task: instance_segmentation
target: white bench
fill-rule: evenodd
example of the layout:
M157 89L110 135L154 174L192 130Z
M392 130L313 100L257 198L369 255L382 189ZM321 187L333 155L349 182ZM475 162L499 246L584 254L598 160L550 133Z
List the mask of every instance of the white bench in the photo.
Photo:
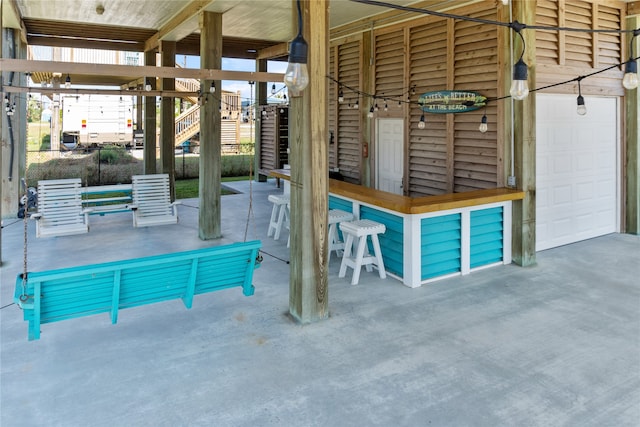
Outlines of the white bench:
M132 176L132 194L133 204L130 206L133 212L133 223L134 227L139 227L170 224L174 224L178 222L178 217L177 206L179 202L171 202L170 197L170 187L168 174L152 174L148 175L136 175Z
M88 219L89 210L83 209L82 200L82 186L80 178L71 178L73 179L44 180L38 181L38 212L30 217L36 220L36 237L62 236L85 233L89 232Z

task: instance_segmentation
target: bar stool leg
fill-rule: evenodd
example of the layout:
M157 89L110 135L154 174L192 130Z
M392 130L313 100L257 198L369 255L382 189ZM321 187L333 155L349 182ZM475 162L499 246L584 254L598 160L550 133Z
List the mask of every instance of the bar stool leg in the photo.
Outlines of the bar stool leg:
M286 210L286 205L280 205L280 209L278 217L277 224L275 228L274 240L278 240L281 232L282 226L285 220Z
M377 265L379 272L379 276L382 280L386 278L386 272L381 254L382 254L377 234L372 234L372 241L374 249L374 253L377 261Z
M274 204L272 210L270 221L268 229L267 237L269 237L273 235L276 228L276 222L278 214L279 206L280 205Z
M356 256L355 261L354 270L351 282L352 285L356 285L358 283L362 265L365 251L366 249L367 237L366 235L359 238ZM366 264L367 271L370 271L370 265Z
M353 235L347 233L344 251L338 277L341 278L345 277L347 268L347 262L351 256L354 239Z

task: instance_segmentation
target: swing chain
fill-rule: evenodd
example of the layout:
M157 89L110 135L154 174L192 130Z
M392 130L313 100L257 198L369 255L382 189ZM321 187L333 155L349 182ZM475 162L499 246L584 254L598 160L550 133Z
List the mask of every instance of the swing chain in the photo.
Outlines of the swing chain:
M29 295L27 293L28 259L28 237L27 239L28 231L28 205L29 190L27 183L26 175L27 165L25 164L25 176L21 179L25 195L28 198L24 205L23 226L23 262L22 285L22 293L19 298L21 302L25 302L29 299ZM25 163L28 158L27 150L25 150Z

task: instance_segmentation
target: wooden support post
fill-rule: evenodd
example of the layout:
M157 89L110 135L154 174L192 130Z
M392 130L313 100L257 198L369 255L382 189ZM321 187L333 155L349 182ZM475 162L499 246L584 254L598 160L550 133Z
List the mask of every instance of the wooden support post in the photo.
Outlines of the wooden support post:
M144 115L144 145L143 152L144 174L154 174L157 172L156 165L156 129L157 125L156 120L156 100L155 96L145 96L144 101L145 108ZM150 66L156 66L156 51L147 51L145 54L145 65ZM147 77L142 86L149 84L153 91L156 86L156 77Z
M300 323L311 323L328 317L328 176L327 136L328 120L328 84L326 76L328 71L328 22L328 2L321 0L301 0L303 20L303 34L309 46L308 64L310 85L302 92L302 96L290 98L289 125L291 176L291 245L289 310L292 317ZM292 1L294 22L297 30L297 2Z
M625 154L624 175L626 179L624 193L625 197L624 232L634 234L640 234L640 175L639 171L640 159L639 134L638 130L640 126L638 114L640 110L640 96L638 96L639 88L634 90L627 90L624 97L625 107L625 142ZM627 18L626 28L633 29L640 27L640 16ZM634 48L633 57L640 55L640 40L634 41Z
M171 202L175 201L175 149L176 143L181 141L175 141L175 98L162 95L161 100L160 139L160 157L162 168L161 172L169 175L170 191ZM160 48L162 67L175 67L175 63L176 41L160 41ZM162 90L175 90L175 79L171 78L164 78L161 80Z
M514 152L515 174L518 188L524 191L526 195L524 199L514 203L513 216L513 261L522 267L536 264L536 197L536 100L535 93L530 93L523 101L514 101L514 135L515 141ZM522 30L526 45L523 59L528 66L528 80L530 88L535 87L536 77L536 65L535 58L536 48L534 31ZM526 24L536 23L535 16L536 2L524 0L514 0L512 3L514 19ZM519 58L523 47L519 36L514 35L514 58Z
M207 90L211 86L212 80L202 79L201 84L200 141L199 178L199 237L203 240L221 238L221 124L220 103L221 81L215 81L215 86L219 90L213 95ZM222 57L222 13L202 12L200 16L200 46L201 68L216 69L221 69Z

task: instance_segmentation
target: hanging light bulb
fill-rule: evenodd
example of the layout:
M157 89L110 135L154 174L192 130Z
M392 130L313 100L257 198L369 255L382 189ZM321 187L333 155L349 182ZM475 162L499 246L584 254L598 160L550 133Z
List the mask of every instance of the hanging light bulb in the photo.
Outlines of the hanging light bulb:
M522 100L527 97L529 91L527 79L528 77L528 72L526 62L525 64L521 57L518 62L514 65L513 72L513 79L512 84L510 89L510 93L513 98L517 100Z
M527 26L516 21L513 21L510 25L513 30L520 36L522 43L522 53L513 68L513 77L510 92L511 98L518 100L522 100L527 97L529 91L527 79L528 79L528 72L527 65L523 60L524 53L526 48L524 37L522 36L521 31Z
M71 85L71 82L70 75L68 74L65 80L65 88L69 89Z
M369 118L373 118L374 116L374 107L372 106L369 111L368 116Z
M356 101L353 107L355 109L359 109L359 100L356 100Z
M398 102L398 108L402 108L402 102L400 99Z
M625 89L630 90L637 89L639 82L637 70L637 62L630 58L625 64L625 72L622 83Z
M384 110L386 113L388 110L388 105L385 99Z
M298 22L299 30L297 35L291 42L287 68L284 77L284 81L289 91L291 96L300 96L301 92L306 88L309 82L309 77L307 67L307 57L308 47L307 43L302 35L303 29L302 13L301 11L300 0L297 0L298 16Z
M486 133L488 129L487 121L487 117L486 114L484 114L481 119L481 123L479 127L479 131L482 133Z
M210 85L209 92L211 93L215 93L216 91L216 86L214 81L212 81Z
M376 100L374 107L374 111L376 112L379 111L379 108Z
M271 94L274 95L275 95L276 91L276 86L277 85L273 84L271 90Z
M338 97L338 101L341 105L344 101L344 94L342 90L340 90L339 93Z
M577 114L582 115L586 115L587 111L585 104L584 99L582 95L579 95L577 98Z
M152 87L149 79L147 79L145 85L145 90L147 91L151 91Z
M418 128L420 129L424 129L426 125L425 121L425 117L423 113L420 118L420 120L418 124Z

